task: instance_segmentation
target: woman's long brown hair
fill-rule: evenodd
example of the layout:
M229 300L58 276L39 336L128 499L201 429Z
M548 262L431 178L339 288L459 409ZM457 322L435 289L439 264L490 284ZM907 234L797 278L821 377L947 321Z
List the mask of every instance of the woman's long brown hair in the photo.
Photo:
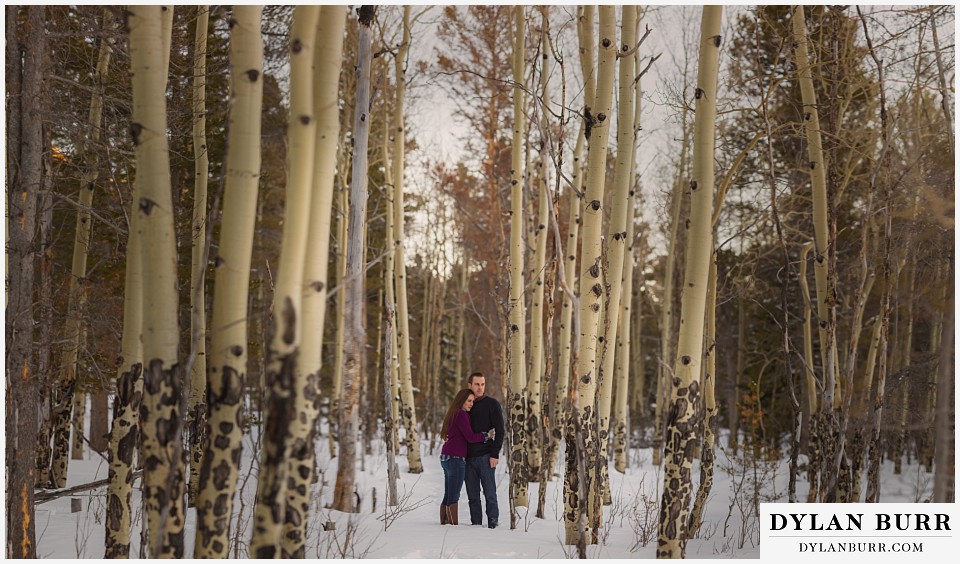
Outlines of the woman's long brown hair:
M458 392L446 413L443 422L441 430L441 437L444 441L448 439L447 433L455 415L463 406L469 397L469 396L474 395L471 389L463 389Z

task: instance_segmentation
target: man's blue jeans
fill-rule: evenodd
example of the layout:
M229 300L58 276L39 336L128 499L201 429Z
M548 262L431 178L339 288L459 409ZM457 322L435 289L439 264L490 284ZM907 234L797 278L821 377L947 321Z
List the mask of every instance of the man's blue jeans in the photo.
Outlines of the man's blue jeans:
M460 492L464 482L466 463L465 458L445 455L441 455L440 459L442 468L444 473L444 484L445 490L442 505L449 505L459 502Z
M490 455L484 455L466 459L466 474L465 478L472 525L482 525L482 504L480 496L482 487L483 493L486 503L486 512L488 523L498 522L499 512L496 489L495 468L490 468Z

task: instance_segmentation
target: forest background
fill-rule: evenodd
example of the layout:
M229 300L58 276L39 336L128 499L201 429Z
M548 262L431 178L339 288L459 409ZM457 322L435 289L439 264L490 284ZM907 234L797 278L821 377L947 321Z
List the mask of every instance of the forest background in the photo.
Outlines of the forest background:
M229 464L240 433L263 427L261 469L277 467L260 499L283 499L286 458L311 466L315 438L341 461L381 439L417 473L421 444L433 451L445 406L472 370L482 370L509 418L511 527L527 487L562 464L571 544L588 544L603 491L608 453L617 469L627 464L629 449L650 448L655 466L677 453L688 463L678 509L677 552L697 527L691 465L707 468L719 426L730 450L790 461L791 476L806 473L809 500L879 500L879 466L918 462L939 477L934 499L953 498L953 365L954 13L952 7L810 7L800 21L789 7L743 7L715 17L719 33L706 35L700 8L651 6L624 40L624 13L556 5L548 9L497 7L377 8L368 28L351 9L334 16L318 10L315 46L334 36L299 73L318 78L323 59L336 110L309 131L336 124L323 173L300 169L297 103L311 108L293 56L305 51L291 7L268 7L246 26L230 8L180 7L145 16L115 7L7 7L7 249L6 398L8 552L28 546L32 487L63 489L72 458L89 448L127 466L109 479L130 493L135 448L117 430L172 427L165 437L143 439L141 458L167 469L146 486L155 554L176 550L175 531L184 514L159 494L172 483L185 487L186 504L203 503L201 468L207 458ZM158 24L163 82L138 87L166 98L167 195L136 195L133 180L151 170L138 115L134 29L138 17ZM158 204L170 224L161 259L144 250L143 275L143 332L165 333L168 341L131 353L130 233L166 229L132 225ZM227 241L248 239L246 278L225 278L222 286L242 290L243 330L239 343L216 341L217 294ZM281 322L304 287L318 289L320 321L301 352L286 351ZM291 250L291 224L304 224L303 188L323 176L329 188L327 238L302 230L299 254ZM255 79L263 102L241 116L236 71L240 31L264 48ZM683 319L692 250L713 250L701 264L704 317ZM251 208L234 224L226 218L229 193L252 190L238 171L258 161ZM234 405L220 455L210 418L216 403ZM706 98L703 55L716 36L716 86ZM715 135L697 144L705 98L715 106ZM333 505L349 511L353 493L344 462ZM582 254L593 247L603 282L578 291L592 264ZM256 150L243 157L229 139L241 129L256 138ZM681 326L700 325L695 355L685 355ZM294 420L276 419L284 411L310 414L301 439L291 433ZM228 387L214 387L217 371L244 374ZM211 364L219 343L241 361ZM695 215L697 178L712 198ZM305 381L292 359L314 355ZM687 419L675 408L694 382ZM280 540L262 540L250 550L281 550ZM580 206L595 201L600 214L589 221ZM319 286L292 275L298 261ZM709 241L691 243L686 234L701 228ZM321 26L342 17L339 35ZM257 516L265 536L271 516ZM197 189L209 177L209 197Z

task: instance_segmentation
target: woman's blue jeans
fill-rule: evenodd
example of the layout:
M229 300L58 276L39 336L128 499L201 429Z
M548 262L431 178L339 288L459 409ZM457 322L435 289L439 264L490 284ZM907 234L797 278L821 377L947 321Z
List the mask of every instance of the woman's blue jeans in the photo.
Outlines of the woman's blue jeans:
M459 457L447 455L440 455L441 464L444 474L444 497L441 505L449 505L459 502L460 492L464 483L466 468L466 461L464 457Z

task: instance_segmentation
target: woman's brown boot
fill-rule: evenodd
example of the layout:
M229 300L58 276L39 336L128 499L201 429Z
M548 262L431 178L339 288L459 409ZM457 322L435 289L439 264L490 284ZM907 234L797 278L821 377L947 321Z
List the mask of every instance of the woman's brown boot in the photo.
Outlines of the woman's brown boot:
M446 506L448 510L448 518L449 524L454 525L458 525L458 502Z
M440 507L440 524L443 525L449 524L448 506L441 504Z

